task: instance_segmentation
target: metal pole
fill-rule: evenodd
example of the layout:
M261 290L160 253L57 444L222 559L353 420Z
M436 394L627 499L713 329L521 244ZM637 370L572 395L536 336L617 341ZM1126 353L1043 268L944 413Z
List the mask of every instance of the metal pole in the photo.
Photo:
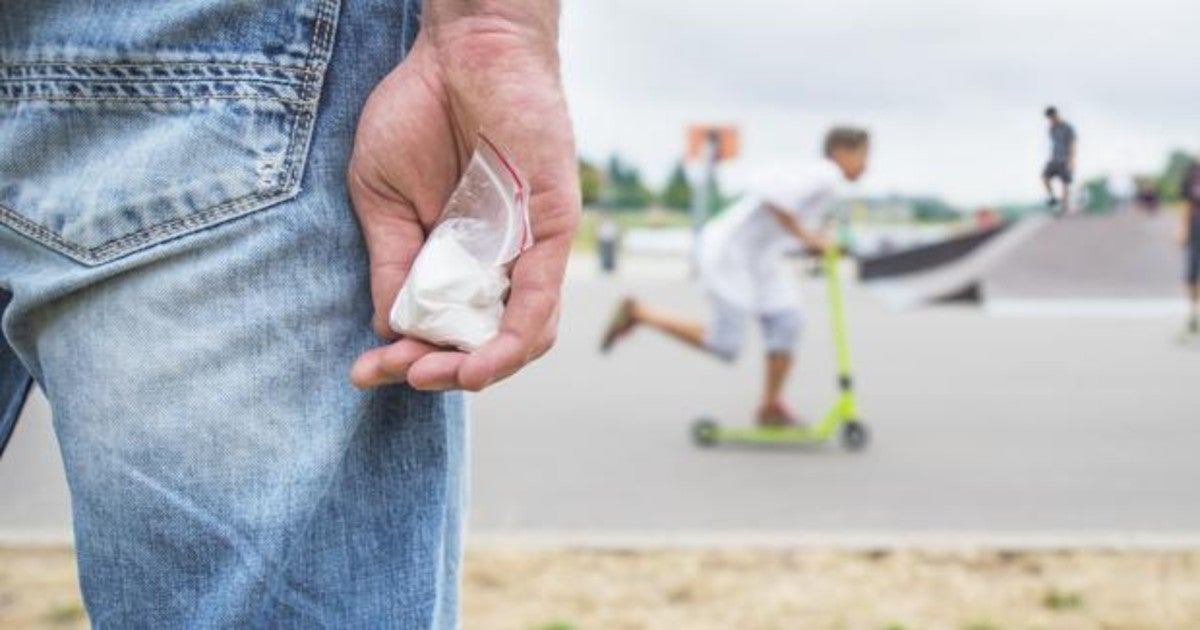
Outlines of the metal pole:
M699 263L699 243L701 231L710 211L708 201L708 191L712 189L715 176L715 164L717 159L719 138L716 133L710 133L707 137L706 144L702 152L701 163L701 174L693 179L691 213L693 234L692 267L693 276L697 274Z

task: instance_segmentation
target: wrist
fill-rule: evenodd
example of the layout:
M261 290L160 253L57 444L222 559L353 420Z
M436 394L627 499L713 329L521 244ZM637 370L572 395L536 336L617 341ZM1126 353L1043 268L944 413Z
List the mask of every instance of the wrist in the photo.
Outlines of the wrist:
M560 7L560 0L425 0L424 15L426 24L445 24L461 18L487 18L542 28L556 29Z
M558 28L559 9L557 0L427 0L422 32L427 34L435 48L473 52L484 58L517 50L551 61L557 68Z

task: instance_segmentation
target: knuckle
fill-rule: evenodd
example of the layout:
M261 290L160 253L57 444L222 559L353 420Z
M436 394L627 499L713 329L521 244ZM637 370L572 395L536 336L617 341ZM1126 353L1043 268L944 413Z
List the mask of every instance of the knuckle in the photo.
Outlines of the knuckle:
M551 350L558 343L558 334L557 329L553 329L545 335L535 347L533 357L536 358L541 358Z
M400 336L392 330L386 318L382 316L376 316L373 321L372 327L375 333L381 340L388 341L393 341Z

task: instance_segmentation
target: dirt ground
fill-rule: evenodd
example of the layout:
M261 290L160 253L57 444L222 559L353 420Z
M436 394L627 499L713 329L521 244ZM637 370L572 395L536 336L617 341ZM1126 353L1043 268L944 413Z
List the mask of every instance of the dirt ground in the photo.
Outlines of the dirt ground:
M692 550L626 551L475 548L468 555L463 597L464 627L469 630L704 629L1023 630L1046 629L1162 630L1200 627L1200 552L1088 551L952 551ZM87 627L79 601L72 553L64 549L0 549L0 629Z
M86 617L79 596L73 551L69 549L26 549L0 548L0 628L9 629L42 628L87 628Z

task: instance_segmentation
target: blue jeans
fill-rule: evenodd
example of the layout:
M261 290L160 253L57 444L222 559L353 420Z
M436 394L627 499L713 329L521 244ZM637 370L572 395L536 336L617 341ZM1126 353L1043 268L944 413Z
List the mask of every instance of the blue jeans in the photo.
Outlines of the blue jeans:
M358 112L372 86L402 59L418 28L418 0L226 0L87 2L68 0L0 0L0 300L6 344L0 344L0 431L13 415L31 374L50 399L71 491L82 593L97 628L324 627L454 628L464 490L465 408L460 394L417 393L402 386L361 393L350 386L347 373L356 354L379 342L371 331L367 260L343 182Z

